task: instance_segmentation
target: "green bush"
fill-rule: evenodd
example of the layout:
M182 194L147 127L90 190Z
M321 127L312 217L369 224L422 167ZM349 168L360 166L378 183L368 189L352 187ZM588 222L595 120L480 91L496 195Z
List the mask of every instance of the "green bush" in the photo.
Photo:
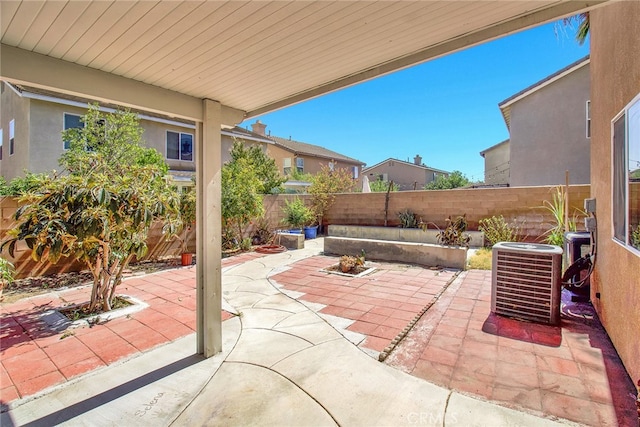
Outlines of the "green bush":
M419 228L419 221L415 214L410 209L406 209L398 213L399 219L401 224L401 228Z
M488 243L488 246L492 246L499 242L515 242L519 241L519 237L520 227L514 223L510 224L505 221L504 217L502 215L498 216L493 216L489 218L480 219L478 230L484 232L485 239Z
M314 217L312 210L306 206L302 200L296 197L293 201L285 200L285 207L282 209L285 216L282 221L294 229L299 229L313 221Z

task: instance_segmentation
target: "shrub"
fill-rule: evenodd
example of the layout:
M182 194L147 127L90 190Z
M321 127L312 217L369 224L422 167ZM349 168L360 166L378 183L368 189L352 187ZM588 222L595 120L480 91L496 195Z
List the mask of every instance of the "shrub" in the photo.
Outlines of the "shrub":
M384 181L380 178L375 181L370 182L370 188L372 192L380 192L395 191L399 191L399 186L392 181Z
M447 225L445 229L440 231L437 237L437 240L439 244L447 246L468 246L470 239L470 235L465 232L467 228L466 214L462 216L458 216L455 220L451 220L451 217L447 218L446 221ZM421 223L420 225L423 230L427 229L427 223Z
M398 213L399 219L401 224L401 228L419 228L419 221L415 214L409 209L404 210Z
M298 229L311 222L314 218L313 212L306 206L302 200L296 197L293 201L285 200L285 207L282 209L285 216L282 221L290 226L291 228Z
M484 232L485 239L488 243L488 246L492 246L499 242L516 242L519 240L520 228L516 223L507 223L502 215L498 216L493 216L489 218L480 219L478 230Z
M552 214L554 220L551 227L545 233L546 237L544 239L545 243L562 247L564 243L564 238L565 226L564 222L565 214L565 209L569 209L565 204L565 195L563 187L557 186L552 196L552 201L545 200L543 206L546 209ZM567 226L569 231L576 231L577 227L578 215L586 216L586 212L576 209L573 214L569 219Z

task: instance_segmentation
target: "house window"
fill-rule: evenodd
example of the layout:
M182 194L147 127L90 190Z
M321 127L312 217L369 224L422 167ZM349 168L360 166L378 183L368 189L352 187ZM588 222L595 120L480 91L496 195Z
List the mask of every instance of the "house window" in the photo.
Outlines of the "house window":
M15 144L15 121L16 120L12 119L9 124L9 141L10 147L9 146L10 153L8 154L12 155L14 154Z
M640 251L640 93L612 122L612 159L613 163L612 172L612 205L613 235L614 239L626 246Z
M333 172L335 168L335 162L332 161L328 163L328 167L330 172Z
M586 102L586 109L585 113L586 117L586 138L590 138L591 136L591 117L590 104L590 100L589 100L587 101Z
M290 175L291 173L291 167L292 161L291 163L291 158L284 158L283 161L283 171L285 175Z
M359 171L358 166L352 166L352 178L354 179L358 179L359 175Z
M75 128L82 128L83 124L81 121L81 116L76 114L64 113L64 120L63 118L64 123L63 124L64 130ZM70 141L65 140L63 143L63 148L66 150L70 149Z
M166 136L166 158L168 159L188 161L193 161L193 135L186 133L167 131Z
M304 158L298 157L296 159L296 169L299 173L303 173L304 171Z

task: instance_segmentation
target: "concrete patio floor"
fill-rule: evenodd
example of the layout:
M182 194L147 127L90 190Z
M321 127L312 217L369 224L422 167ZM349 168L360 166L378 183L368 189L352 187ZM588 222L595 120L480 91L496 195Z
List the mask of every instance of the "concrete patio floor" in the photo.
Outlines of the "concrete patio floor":
M0 397L3 405L1 425L256 425L443 425L552 425L556 424L609 425L636 425L635 390L599 323L580 307L564 307L567 314L577 310L578 317L565 314L560 328L494 317L489 312L490 272L433 270L397 264L378 263L378 271L358 279L320 271L338 260L320 255L323 239L307 241L305 249L273 255L246 254L223 261L223 290L226 310L240 315L223 314L224 353L206 360L194 354L195 267L178 269L125 280L122 291L149 305L148 309L71 331L37 315L60 301L81 301L87 290L71 290L2 306ZM390 353L384 363L376 361L381 350ZM413 326L404 339L395 344L410 322Z

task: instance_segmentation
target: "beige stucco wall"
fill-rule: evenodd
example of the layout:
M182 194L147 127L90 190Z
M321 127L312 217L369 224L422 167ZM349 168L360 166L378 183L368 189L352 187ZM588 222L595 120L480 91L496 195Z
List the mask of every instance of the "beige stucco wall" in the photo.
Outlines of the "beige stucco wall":
M589 65L586 65L514 103L511 107L510 142L510 185L516 186L529 185L556 185L565 183L565 171L569 170L571 184L585 184L590 182L590 139L586 138L585 112L586 102L590 97L590 86Z
M640 379L640 255L612 240L612 236L611 129L611 121L640 91L640 2L617 2L591 11L591 66L592 126L591 171L592 195L597 199L598 231L598 255L595 277L592 281L591 296L600 318L634 383Z
M412 166L396 160L387 160L384 163L377 165L366 171L370 181L375 181L382 175L387 174L388 180L393 182L398 185L400 190L419 190L423 189L425 185L433 181L435 172L437 177L440 174L430 169L426 169Z
M28 168L29 150L29 145L27 142L30 134L29 129L29 101L20 97L9 87L5 86L0 99L0 125L3 135L3 156L0 162L0 174L8 181L17 176L22 176L24 169ZM9 125L11 120L15 120L14 150L14 154L10 156L10 127Z
M267 149L267 154L274 159L280 174L284 174L284 158L291 158L292 169L295 169L296 163L294 153L278 146L274 145L269 145ZM327 159L303 154L303 155L298 156L304 158L304 173L315 174L321 171L321 167L329 164L331 160ZM351 175L352 166L357 166L358 170L358 178L354 180L354 188L361 188L362 184L362 171L361 165L338 160L334 160L334 169L347 169Z
M488 185L496 185L509 184L510 172L510 145L509 141L506 141L488 149L484 153L485 175L484 182Z

